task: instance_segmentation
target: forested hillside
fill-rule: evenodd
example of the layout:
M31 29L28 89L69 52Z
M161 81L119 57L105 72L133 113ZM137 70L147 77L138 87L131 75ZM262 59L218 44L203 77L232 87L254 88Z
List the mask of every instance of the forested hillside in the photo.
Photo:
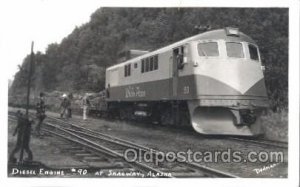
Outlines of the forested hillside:
M241 31L250 36L257 42L260 47L263 62L266 67L265 75L268 92L274 110L287 108L288 94L288 9L271 8L258 8L254 9L246 8L179 8L100 8L92 14L89 22L79 27L76 27L72 33L64 38L60 44L55 43L49 44L45 53L37 52L35 56L35 64L32 89L37 92L42 91L52 91L54 90L74 92L79 91L99 91L104 88L105 76L105 68L117 62L118 54L122 51L130 49L153 50L192 35L199 33L195 26L201 27L209 25L213 29L223 28L229 26L234 27L238 27ZM21 69L16 75L10 91L12 95L24 94L26 73L28 68L29 60L29 54L24 60Z

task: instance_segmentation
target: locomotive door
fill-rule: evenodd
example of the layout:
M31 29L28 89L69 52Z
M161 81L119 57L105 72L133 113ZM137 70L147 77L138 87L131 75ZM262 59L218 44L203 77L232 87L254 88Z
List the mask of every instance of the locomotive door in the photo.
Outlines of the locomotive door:
M173 58L172 75L172 91L172 95L173 97L177 97L178 93L178 66L181 62L183 59L183 54L184 48L183 46L178 48L173 49L173 53L172 60Z

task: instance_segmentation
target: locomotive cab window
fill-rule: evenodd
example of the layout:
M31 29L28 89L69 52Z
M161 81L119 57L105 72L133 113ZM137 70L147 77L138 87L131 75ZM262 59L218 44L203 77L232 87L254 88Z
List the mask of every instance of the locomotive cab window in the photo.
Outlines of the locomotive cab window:
M183 69L184 65L183 63L184 61L184 48L182 45L181 47L174 49L173 50L173 55L174 63L178 64L177 65L178 70L179 69Z
M251 44L249 44L248 47L249 49L250 59L258 61L259 60L258 49L257 47Z
M241 43L231 42L226 42L227 56L229 57L240 58L244 58L243 45Z
M198 46L198 54L201 56L219 56L218 43L216 42L208 42L204 43L199 43Z

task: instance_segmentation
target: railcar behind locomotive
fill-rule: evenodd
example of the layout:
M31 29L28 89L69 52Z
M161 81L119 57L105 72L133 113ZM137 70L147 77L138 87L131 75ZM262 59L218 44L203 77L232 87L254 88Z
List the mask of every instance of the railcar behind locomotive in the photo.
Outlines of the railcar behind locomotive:
M206 32L193 36L156 50L107 68L106 73L106 88L107 92L106 101L109 112L119 115L123 119L147 118L162 124L181 125L191 125L197 133L211 134L253 136L261 133L260 117L262 112L268 105L268 100L264 80L263 70L259 50L255 41L235 28L227 28Z

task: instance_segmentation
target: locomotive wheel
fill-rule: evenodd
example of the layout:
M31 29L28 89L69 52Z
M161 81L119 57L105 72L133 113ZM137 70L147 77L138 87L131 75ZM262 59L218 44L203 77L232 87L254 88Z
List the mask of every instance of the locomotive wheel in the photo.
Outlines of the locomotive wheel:
M186 127L191 125L190 118L188 111L187 109L186 111L182 111L180 118L180 126L185 126Z
M121 109L119 113L120 117L120 120L125 120L126 118L126 111L123 109Z
M132 120L134 118L133 115L133 110L132 106L128 106L121 108L119 111L120 119L123 120Z
M156 109L155 107L152 111L152 123L155 124L161 124L161 113L159 112L160 110L158 107Z
M165 108L165 110L163 110L160 118L161 125L171 125L172 123L172 117L171 113L172 114L170 110L167 109L169 108Z

